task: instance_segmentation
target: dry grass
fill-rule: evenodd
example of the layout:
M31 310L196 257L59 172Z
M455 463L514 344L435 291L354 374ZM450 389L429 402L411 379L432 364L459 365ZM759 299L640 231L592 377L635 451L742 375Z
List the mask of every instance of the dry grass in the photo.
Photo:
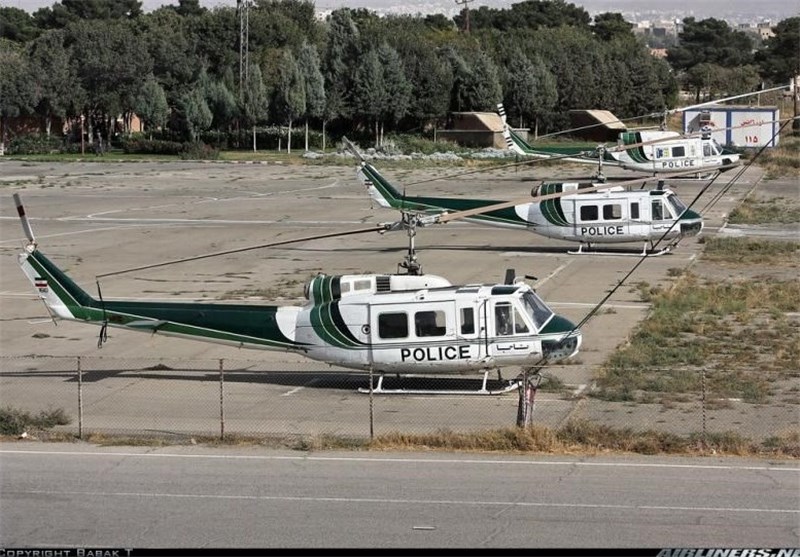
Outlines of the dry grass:
M777 197L766 200L755 199L748 197L736 208L732 211L728 219L729 224L784 224L800 222L800 202L796 199Z
M635 331L626 346L612 354L606 361L597 380L597 390L591 395L605 400L626 401L662 401L676 394L699 396L704 374L710 396L716 398L739 398L752 403L766 403L777 393L775 387L777 381L794 379L798 374L797 363L800 359L800 327L794 315L800 311L800 282L765 279L757 281L703 281L689 273L678 281L675 288L655 294L651 314Z
M709 434L693 433L686 436L650 430L640 431L629 428L619 429L585 420L572 420L558 430L538 425L523 428L518 427L470 432L457 432L442 430L427 434L389 433L377 436L371 442L368 438L328 435L262 437L227 435L223 438L206 436L176 435L119 436L107 434L88 434L82 441L103 446L140 446L163 447L182 445L199 445L216 447L251 446L273 449L307 451L347 450L352 451L432 451L494 453L588 455L616 453L687 455L720 455L800 459L800 432L794 430L781 433L759 443L733 432ZM79 442L73 434L55 432L42 434L37 440L55 442ZM17 439L11 436L0 436L0 442Z
M785 265L800 262L800 242L779 241L749 238L721 237L706 239L703 257L704 261L719 263L728 263L740 265Z
M782 177L800 177L800 137L788 136L781 136L778 147L767 149L758 157L757 164L765 170L767 179Z

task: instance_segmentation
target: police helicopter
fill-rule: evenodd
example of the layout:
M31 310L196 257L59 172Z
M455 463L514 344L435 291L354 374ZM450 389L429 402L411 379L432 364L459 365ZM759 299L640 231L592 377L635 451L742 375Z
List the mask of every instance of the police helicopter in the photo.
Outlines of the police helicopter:
M503 122L503 134L507 147L521 155L547 159L551 159L597 165L597 177L603 179L603 165L620 167L629 170L635 170L655 175L680 170L693 170L698 178L709 177L715 172L732 168L738 165L740 161L739 154L720 145L713 137L710 129L705 129L697 133L683 135L673 131L657 130L624 131L620 133L616 146L601 145L591 150L550 148L546 149L534 147L508 126L502 104L498 104L498 111Z
M570 254L602 254L652 256L668 253L682 238L698 235L704 226L701 215L687 207L676 193L660 182L655 188L626 190L625 185L644 184L641 179L611 184L603 183L561 182L543 183L532 190L530 197L509 201L467 198L452 198L405 195L398 190L371 164L365 160L351 142L344 138L345 145L358 159L357 177L372 199L382 207L422 213L418 223L423 226L461 220L499 227L525 230L550 238L578 243L578 249ZM595 248L601 244L617 244L643 242L642 252L606 251ZM660 247L661 242L670 242Z
M711 122L692 133L682 134L666 129L667 119L670 115L742 98L785 89L786 85L733 96L629 119L630 120L651 117L662 117L659 129L624 130L619 134L616 146L601 145L589 150L577 148L539 147L530 144L509 126L503 104L498 102L497 108L503 125L503 135L508 148L523 156L597 165L597 177L602 179L603 165L614 166L655 175L682 170L693 170L698 179L712 177L716 172L728 170L740 164L740 154L723 146L713 137L713 133L748 127L759 127L776 122L747 123L725 128L712 128ZM545 137L583 130L594 126L590 125L543 136ZM617 118L616 123L623 122Z
M292 352L330 365L379 373L378 392L384 374L446 374L483 372L483 386L479 394L497 394L486 389L488 372L506 366L540 366L573 357L581 346L582 334L571 321L555 313L531 286L508 271L504 283L454 285L441 276L423 274L414 249L414 223L411 215L399 222L236 249L98 275L98 295L93 297L39 250L18 193L13 194L27 242L17 261L54 321L67 320L99 326L101 341L105 339L108 327L229 345L241 348ZM302 307L235 303L164 302L103 298L99 278L191 260L304 241L402 228L409 231L408 255L393 274L316 275L305 286L306 303ZM518 387L519 382L509 384L502 393Z

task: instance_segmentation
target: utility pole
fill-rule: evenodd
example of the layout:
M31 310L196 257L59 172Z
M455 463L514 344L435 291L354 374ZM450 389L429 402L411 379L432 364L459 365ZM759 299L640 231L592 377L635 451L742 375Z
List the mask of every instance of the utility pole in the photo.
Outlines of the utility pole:
M459 5L464 5L465 17L465 31L468 35L470 31L470 26L469 9L468 4L475 0L455 0L455 3Z

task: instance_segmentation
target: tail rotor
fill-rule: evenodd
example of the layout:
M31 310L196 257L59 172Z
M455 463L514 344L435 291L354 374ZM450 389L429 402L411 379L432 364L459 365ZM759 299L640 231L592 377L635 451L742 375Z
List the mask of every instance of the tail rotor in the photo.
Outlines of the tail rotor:
M28 241L26 249L31 252L36 248L37 244L22 203L20 195L17 193L13 193L13 198L17 207L17 211L21 221L22 227Z

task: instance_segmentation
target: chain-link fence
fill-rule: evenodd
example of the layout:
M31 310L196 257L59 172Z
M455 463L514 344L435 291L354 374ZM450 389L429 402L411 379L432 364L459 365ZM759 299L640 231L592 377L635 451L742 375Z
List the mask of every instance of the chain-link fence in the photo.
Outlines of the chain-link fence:
M479 376L385 376L382 380L374 373L370 393L370 375L311 362L262 362L251 360L124 359L97 357L0 357L0 404L31 413L62 408L71 423L56 429L80 435L104 434L176 436L219 436L278 437L324 435L358 439L389 433L475 432L512 427L520 422L520 395L511 380L516 377L511 369L500 379L494 371L485 380ZM786 400L768 404L754 404L735 399L710 399L704 391L656 403L604 400L594 397L590 386L571 387L558 381L558 368L535 389L527 392L529 422L558 429L572 420L586 420L621 430L666 432L686 437L731 433L758 442L800 431L800 407L797 401Z

